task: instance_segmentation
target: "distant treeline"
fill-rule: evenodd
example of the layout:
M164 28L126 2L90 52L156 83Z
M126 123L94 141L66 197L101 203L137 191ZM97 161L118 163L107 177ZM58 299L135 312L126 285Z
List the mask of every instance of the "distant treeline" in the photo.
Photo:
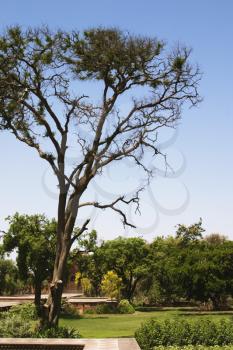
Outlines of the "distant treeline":
M196 303L205 308L221 309L228 307L228 303L233 293L233 242L220 234L213 234L203 237L202 220L190 226L178 225L175 237L157 237L150 243L139 237L126 238L122 237L98 243L97 231L88 232L80 236L69 258L66 275L66 282L73 278L75 269L77 289L80 285L86 295L94 296L103 294L103 290L111 290L111 279L108 284L108 278L114 278L115 282L120 293L119 298L127 299L138 305L170 305L183 302ZM36 290L37 298L36 302L40 302L40 294L43 287L51 278L55 248L56 222L41 215L30 216L16 214L8 219L10 228L3 234L3 243L1 247L0 272L0 294L10 294L28 291L31 287ZM16 251L16 262L9 260L6 253ZM106 283L103 289L103 279Z
M89 254L77 253L80 248L73 252L77 265L82 276L90 280L92 287L90 294L101 294L101 281L106 271L114 271L122 280L121 298L126 298L136 304L163 305L169 305L182 302L198 302L203 308L226 309L229 298L233 292L233 243L224 236L219 234L212 234L203 238L203 230L201 221L188 227L179 224L175 237L157 237L151 244L140 238L126 238L122 237L96 244L96 232L94 231L79 241L82 250L93 252Z

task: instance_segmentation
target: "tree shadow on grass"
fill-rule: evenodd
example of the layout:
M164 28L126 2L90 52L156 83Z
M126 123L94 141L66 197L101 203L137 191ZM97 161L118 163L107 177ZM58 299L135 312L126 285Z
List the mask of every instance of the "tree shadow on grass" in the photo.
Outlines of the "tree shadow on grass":
M148 312L163 311L168 311L168 309L163 307L151 307L143 306L141 307L137 307L136 306L135 311L144 312Z

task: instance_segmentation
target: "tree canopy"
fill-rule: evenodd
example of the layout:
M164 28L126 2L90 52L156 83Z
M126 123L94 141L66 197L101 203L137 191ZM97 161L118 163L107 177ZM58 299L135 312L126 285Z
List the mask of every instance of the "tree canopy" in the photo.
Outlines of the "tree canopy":
M58 202L56 254L49 299L46 305L48 318L45 322L52 326L58 323L65 269L71 246L86 228L91 218L87 217L79 231L74 234L75 221L81 209L90 206L100 209L110 209L119 214L124 224L134 227L133 223L128 220L124 208L130 204L139 210L139 196L145 184L134 193L128 196L122 194L105 203L100 203L93 198L83 199L90 183L95 176L99 175L112 163L126 158L132 161L145 172L147 177L153 176L153 170L144 159L145 152L150 158L163 156L158 146L158 135L161 128L175 127L181 116L183 105L195 106L200 100L198 86L200 78L199 68L191 63L190 55L192 50L179 46L170 50L160 39L131 35L116 28L95 28L81 32L75 31L51 31L46 27L25 30L16 26L7 29L0 37L0 128L11 132L17 139L36 151L50 166L58 182ZM94 82L98 84L98 96L91 96L84 91L83 81L90 83ZM121 108L122 96L129 97L129 107L125 109ZM69 158L71 149L75 156L70 167Z
M20 278L28 283L30 278L35 289L35 303L39 308L40 304L42 282L45 280L51 280L55 256L55 252L54 248L56 243L56 221L47 219L44 215L21 215L17 213L6 220L9 222L9 228L3 237L3 251L7 252L11 252L15 250L17 255L16 260Z

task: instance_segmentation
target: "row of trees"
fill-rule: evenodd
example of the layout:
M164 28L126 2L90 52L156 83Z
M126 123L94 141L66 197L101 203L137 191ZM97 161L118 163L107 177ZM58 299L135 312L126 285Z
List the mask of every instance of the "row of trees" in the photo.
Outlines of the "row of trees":
M81 272L84 276L89 278L93 286L93 293L97 294L100 292L102 275L110 270L115 271L122 281L122 297L142 303L157 304L170 304L182 300L189 301L193 300L203 303L211 302L213 307L217 309L225 307L227 299L233 292L233 242L218 234L202 237L203 231L202 222L201 221L188 227L179 224L175 237L158 237L150 244L141 238L124 238L120 237L114 240L103 242L100 246L96 246L93 255L78 255L77 262Z
M72 250L66 271L65 280L69 279L71 265L78 267L75 284L80 285L87 295L100 295L104 293L110 296L117 296L120 290L121 297L138 303L157 304L170 304L182 300L189 301L193 300L203 303L210 301L215 309L225 307L227 298L233 294L233 242L218 234L203 237L202 221L188 227L183 225L178 226L175 237L158 237L150 244L140 237L127 238L119 237L113 240L98 242L96 230L85 234L78 239L76 247ZM56 236L56 220L48 220L44 215L36 215L30 216L16 214L12 217L8 217L9 229L4 233L3 242L1 249L2 255L16 250L17 256L17 267L9 260L0 260L1 293L11 293L30 284L35 288L35 303L40 311L40 304L41 290L45 281L51 281L54 256L54 247ZM116 291L112 290L115 282Z

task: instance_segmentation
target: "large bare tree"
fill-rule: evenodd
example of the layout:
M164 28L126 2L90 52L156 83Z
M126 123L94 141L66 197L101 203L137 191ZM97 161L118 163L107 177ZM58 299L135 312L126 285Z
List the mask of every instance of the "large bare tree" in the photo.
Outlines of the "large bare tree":
M86 228L91 219L88 217L78 232L73 230L80 208L90 206L102 209L109 207L121 216L124 224L133 226L128 220L123 207L133 203L137 206L139 202L139 191L130 198L123 195L114 199L111 203L101 203L94 201L83 202L82 199L92 179L99 174L110 164L129 157L151 177L151 172L144 161L144 154L160 155L157 138L159 129L169 127L175 127L180 117L183 104L187 102L192 106L201 101L197 90L200 77L199 68L189 63L190 52L187 48L178 46L168 51L164 42L146 37L133 36L116 29L95 28L81 33L60 31L52 32L46 28L42 28L23 30L18 27L10 27L0 36L0 128L9 130L20 141L37 151L38 155L50 165L57 179L59 192L57 220L58 224L57 233L56 256L49 297L46 304L48 326L58 325L64 270L71 246L77 238ZM96 82L96 96L88 96L80 91L84 85L86 90L91 82ZM72 169L69 169L68 155L70 145L78 158ZM130 106L124 109L120 108L123 94L129 98Z

